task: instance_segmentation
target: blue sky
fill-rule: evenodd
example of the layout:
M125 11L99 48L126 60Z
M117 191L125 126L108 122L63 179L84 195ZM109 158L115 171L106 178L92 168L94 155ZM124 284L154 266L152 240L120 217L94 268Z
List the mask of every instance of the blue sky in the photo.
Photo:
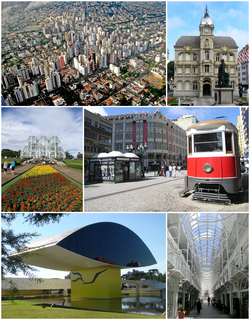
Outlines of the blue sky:
M83 108L55 108L51 107L47 108L31 108L23 107L13 108L7 107L9 108L2 108L1 125L1 149L10 149L16 151L21 150L26 145L26 141L30 135L34 135L35 137L39 137L43 135L49 138L53 136L58 136L62 147L71 154L76 156L78 152L83 152L83 142L82 138L83 134Z
M73 213L62 218L59 223L52 223L39 227L34 226L24 223L24 219L21 213L20 213L17 219L14 220L9 228L15 231L15 233L30 232L36 232L41 235L33 240L40 239L87 225L99 222L112 222L121 224L132 230L134 232L142 239L151 251L157 262L157 264L148 267L138 268L138 270L147 272L150 269L157 269L163 274L166 270L166 213L152 214L148 213L142 214L129 213L125 214L118 213L110 214L95 214ZM69 273L68 272L64 272L41 268L36 268L40 271L35 274L36 277L45 278L62 278ZM122 269L121 274L127 273L128 271L132 271L133 267L128 269ZM8 226L2 223L2 227L6 229ZM24 277L21 272L18 277Z
M185 1L168 1L167 6L167 45L170 55L169 59L174 60L174 46L179 37L186 35L194 35L199 36L199 25L203 16L207 5L209 15L212 19L214 26L214 36L230 36L235 40L238 46L238 51L240 51L245 45L249 43L249 21L248 17L249 13L249 5L248 1L207 1L209 2L195 1L191 2Z
M171 119L175 119L183 115L194 115L200 121L212 120L216 117L224 116L228 116L227 120L233 123L237 128L237 116L241 114L238 107L202 107L204 108L198 107L159 107L158 109L165 115ZM146 107L109 107L105 108L101 107L91 107L87 109L92 112L96 112L102 115L116 115L126 113L146 112L150 113L156 110L158 108Z

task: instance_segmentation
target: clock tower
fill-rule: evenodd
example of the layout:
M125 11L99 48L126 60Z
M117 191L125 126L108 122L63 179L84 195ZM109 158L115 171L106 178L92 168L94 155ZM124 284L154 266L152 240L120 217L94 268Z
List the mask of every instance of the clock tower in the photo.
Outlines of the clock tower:
M204 16L202 19L199 26L200 34L200 91L200 97L205 96L209 96L213 95L212 89L214 85L211 80L214 76L214 56L213 52L214 46L214 26L211 17L209 16L207 6L206 7Z

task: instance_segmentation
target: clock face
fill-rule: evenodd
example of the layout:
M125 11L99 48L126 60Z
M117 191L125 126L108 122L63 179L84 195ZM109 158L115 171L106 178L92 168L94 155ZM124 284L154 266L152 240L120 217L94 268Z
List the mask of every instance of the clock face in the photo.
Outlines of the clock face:
M209 31L209 29L207 28L205 28L205 32L208 33Z

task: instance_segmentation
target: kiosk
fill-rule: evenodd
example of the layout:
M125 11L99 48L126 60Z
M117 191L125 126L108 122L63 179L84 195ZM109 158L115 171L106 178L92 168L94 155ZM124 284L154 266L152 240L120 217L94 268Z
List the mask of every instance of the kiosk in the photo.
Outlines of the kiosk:
M108 153L101 153L97 154L90 159L89 168L89 182L95 182L99 181L101 182L108 181L116 183L126 181L136 180L141 179L141 162L139 157L133 153L122 153L117 151L113 151Z

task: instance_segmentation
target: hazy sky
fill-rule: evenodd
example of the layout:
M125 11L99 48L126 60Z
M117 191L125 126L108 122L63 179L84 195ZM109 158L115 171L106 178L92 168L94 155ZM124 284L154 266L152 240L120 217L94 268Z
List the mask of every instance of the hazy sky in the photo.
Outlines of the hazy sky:
M23 107L13 108L7 107L9 108L2 108L1 131L1 149L10 149L16 151L20 150L24 147L29 136L33 135L38 138L43 135L49 138L53 136L58 136L61 146L67 151L75 156L79 152L83 153L83 112L82 108L72 108L74 107L66 108L55 107L43 108L27 108Z
M62 218L59 223L52 223L40 227L32 226L27 223L24 223L24 219L21 212L16 220L13 221L10 227L4 224L1 225L4 229L8 228L13 229L15 233L30 232L36 232L41 235L33 240L33 241L40 239L87 225L99 222L111 222L118 223L130 229L137 234L148 247L157 261L157 264L151 266L138 268L138 270L147 272L150 269L157 269L163 274L166 270L166 213L119 213L107 214L103 213L99 214L92 213L88 214L80 213L72 213ZM39 270L35 275L36 277L47 278L62 278L69 273L67 272L58 271L42 268L36 268ZM120 274L124 274L135 268L129 268L127 269L122 269ZM18 277L24 277L21 272Z
M207 6L209 15L213 21L214 27L214 36L230 36L236 41L239 51L247 44L249 43L249 5L248 1L210 1L206 2L200 1L167 1L167 45L170 55L169 59L174 60L174 46L179 37L184 36L199 36L199 26L204 14L206 5Z

